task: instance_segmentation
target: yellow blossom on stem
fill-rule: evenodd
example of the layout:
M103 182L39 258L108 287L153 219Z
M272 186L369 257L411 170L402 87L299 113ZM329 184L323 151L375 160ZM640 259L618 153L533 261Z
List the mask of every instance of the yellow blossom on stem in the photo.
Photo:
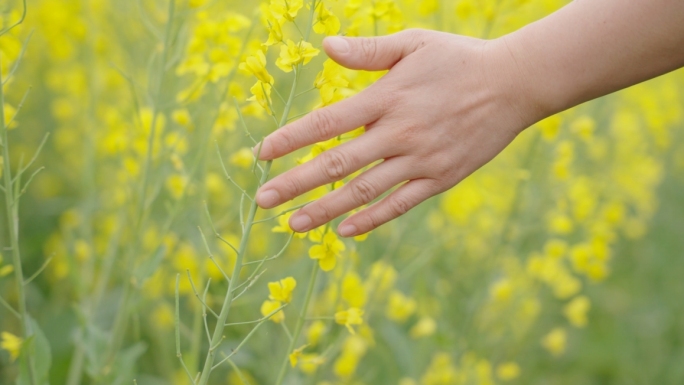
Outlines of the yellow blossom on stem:
M274 80L272 76L268 72L266 68L266 59L264 54L261 50L257 50L255 54L247 56L244 61L240 63L238 67L241 71L249 73L255 76L259 81L263 83L272 84Z
M314 86L319 89L319 90L323 105L329 105L341 99L342 97L338 91L339 88L347 87L349 83L342 73L342 67L331 59L329 59L324 62L322 71L318 73L314 82Z
M269 9L274 17L281 19L285 19L289 21L294 21L294 19L297 15L298 11L302 8L303 4L303 0L271 0L269 7Z
M261 308L261 314L265 317L272 313L281 307L283 305L278 301L267 300L262 303ZM280 323L280 322L284 321L285 317L284 312L281 310L270 316L270 320L276 323Z
M269 83L265 83L261 81L257 81L254 86L250 88L251 93L254 95L246 100L251 101L255 101L263 108L269 113L271 113L271 107L270 109L271 99L271 86Z
M322 0L317 7L316 12L315 22L313 26L313 29L316 33L328 35L334 35L338 33L340 28L340 21L329 9L324 6Z
M320 244L314 245L309 249L309 254L310 258L318 260L320 268L324 271L330 271L336 266L336 259L340 252L345 251L345 246L343 242L339 240L335 234L331 232L327 232L324 236Z
M304 345L294 350L289 356L289 360L292 367L296 367L299 359L301 357L303 350L309 345Z
M9 352L11 360L13 361L17 359L20 353L23 342L23 339L11 333L7 332L2 332L1 336L2 338L0 341L0 348L1 348Z
M282 70L287 73L291 72L295 66L301 63L306 64L321 51L315 48L309 42L303 41L296 43L288 39L285 45L281 46L280 54L275 64Z
M281 20L274 18L270 18L267 20L268 26L269 36L266 42L261 45L268 47L283 41L284 37L282 29L282 25Z
M335 315L335 322L341 325L345 325L351 334L356 334L352 326L353 325L359 325L363 324L363 317L364 311L358 308L351 307L347 310L338 312Z
M279 281L267 283L270 293L269 299L285 303L290 303L292 299L292 293L296 286L296 280L292 277L288 277Z

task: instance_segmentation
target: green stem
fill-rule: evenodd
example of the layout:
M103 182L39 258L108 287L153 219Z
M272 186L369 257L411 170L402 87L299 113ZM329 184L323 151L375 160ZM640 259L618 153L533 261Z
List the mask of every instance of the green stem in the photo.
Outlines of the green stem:
M223 305L212 336L210 347L218 346L223 338L223 333L234 296L234 290L239 278L247 246L255 215L258 207L254 200L250 206L249 212L245 226L245 229L239 247L235 265L224 301ZM204 366L199 380L198 385L207 385L210 376L216 354L216 350L210 349L205 360ZM266 182L271 166L272 162L268 160L260 181L260 185Z
M315 286L319 269L317 261L313 261L313 267L304 302L300 311L300 314L295 327L289 346L282 364L275 385L281 385L287 372L287 367L289 359L289 354L294 350L302 330L306 317Z
M159 77L156 89L150 131L148 138L146 159L138 205L138 214L135 225L135 236L131 246L130 251L125 259L125 266L131 266L130 261L133 256L137 256L140 244L141 232L146 215L146 208L147 192L149 188L149 177L152 161L157 122L160 111L160 102L162 95L163 78L166 71L166 63L171 43L171 36L173 24L173 20L175 16L175 0L169 0L168 16L164 39L162 54L159 65ZM126 324L129 314L129 304L131 297L131 280L127 276L123 283L123 290L122 297L112 331L109 347L107 351L102 369L106 368L114 358L126 330Z
M8 128L5 121L4 100L4 87L2 84L2 68L0 68L0 135L2 136L3 176L6 211L8 228L14 268L16 288L18 299L18 312L21 318L21 331L25 341L31 336L31 330L27 311L24 281L18 238L18 199L16 202L12 182L8 136ZM34 362L34 358L30 354L27 358L29 368L28 372L31 385L36 383L36 376ZM19 179L14 183L21 183Z

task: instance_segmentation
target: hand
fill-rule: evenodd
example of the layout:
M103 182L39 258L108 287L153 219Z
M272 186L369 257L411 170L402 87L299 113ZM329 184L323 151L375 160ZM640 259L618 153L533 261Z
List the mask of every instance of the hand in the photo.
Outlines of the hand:
M514 69L515 64L503 41L487 41L427 30L409 30L388 36L373 38L327 37L322 46L332 59L349 69L390 70L384 77L357 95L311 113L299 120L282 127L265 138L260 153L260 160L269 160L281 157L302 147L326 140L365 125L367 131L359 137L327 151L312 160L270 180L259 189L255 200L263 208L272 208L315 188L341 179L378 160L382 161L338 189L299 210L290 219L289 224L294 231L308 231L373 200L397 185L402 185L380 201L342 221L337 232L345 237L363 234L405 213L423 201L452 187L493 158L525 128L536 121L533 103L528 103Z

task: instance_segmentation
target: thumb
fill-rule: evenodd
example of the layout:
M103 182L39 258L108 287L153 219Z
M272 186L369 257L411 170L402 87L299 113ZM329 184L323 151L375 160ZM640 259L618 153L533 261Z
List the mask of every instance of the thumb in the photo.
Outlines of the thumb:
M386 36L365 38L365 37L352 38L335 36L326 37L323 42L323 47L328 56L341 65L348 68L358 70L386 70L391 68L398 62L416 50L419 32L414 30L409 30Z

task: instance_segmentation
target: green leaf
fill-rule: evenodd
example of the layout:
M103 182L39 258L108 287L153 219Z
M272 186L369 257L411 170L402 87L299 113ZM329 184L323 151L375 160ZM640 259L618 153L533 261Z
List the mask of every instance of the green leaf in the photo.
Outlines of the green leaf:
M19 365L20 369L17 381L17 385L30 385L33 383L41 385L45 385L49 384L49 373L52 357L49 342L36 321L29 317L28 322L30 328L31 334L24 342L22 348ZM35 382L30 381L32 374L35 375Z

